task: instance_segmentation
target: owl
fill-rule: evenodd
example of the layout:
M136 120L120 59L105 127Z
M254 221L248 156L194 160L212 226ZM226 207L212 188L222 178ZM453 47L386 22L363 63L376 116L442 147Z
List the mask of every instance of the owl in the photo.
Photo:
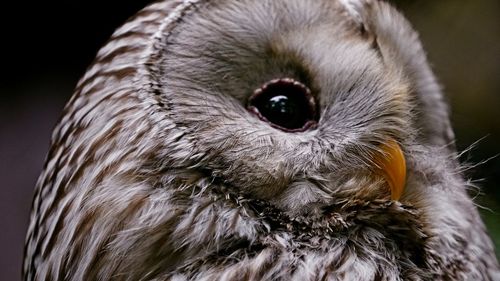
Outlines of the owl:
M456 151L446 103L416 33L403 16L383 0L163 0L146 7L114 33L76 87L53 134L51 148L35 191L23 265L24 280L419 280L500 280L500 271L490 239L470 197Z

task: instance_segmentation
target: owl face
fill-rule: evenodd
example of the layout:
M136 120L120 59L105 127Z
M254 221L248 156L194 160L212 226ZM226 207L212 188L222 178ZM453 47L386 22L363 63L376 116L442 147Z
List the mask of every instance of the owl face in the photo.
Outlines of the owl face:
M400 142L404 148L413 142L414 132L410 86L399 65L364 27L353 20L351 15L338 2L294 1L243 1L205 4L202 12L188 13L165 40L161 61L162 104L168 104L168 116L185 131L193 155L200 155L194 161L205 168L208 173L252 198L269 200L291 212L304 209L317 203L327 204L355 193L364 198L388 198L389 191L383 179L373 171L378 166L373 160L383 143L393 140Z

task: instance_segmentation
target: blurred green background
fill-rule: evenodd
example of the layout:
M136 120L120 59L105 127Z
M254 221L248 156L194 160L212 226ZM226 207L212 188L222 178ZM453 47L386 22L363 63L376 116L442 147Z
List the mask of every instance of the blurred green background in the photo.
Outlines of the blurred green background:
M138 10L151 1L147 0L124 1L116 0L99 1L95 0L68 0L64 1L5 1L13 6L3 8L1 16L3 57L0 90L0 213L0 225L4 228L0 232L0 280L19 280L23 246L34 184L43 166L44 155L47 151L51 132L64 104L70 96L77 81L91 62L95 54L115 29ZM464 154L462 161L474 164L490 160L467 172L466 176L475 180L482 192L472 191L483 217L500 253L500 157L489 159L500 153L500 0L393 0L394 4L405 14L419 32L433 68L440 80L451 106L453 123L456 133L458 149L463 150L479 141L473 150Z

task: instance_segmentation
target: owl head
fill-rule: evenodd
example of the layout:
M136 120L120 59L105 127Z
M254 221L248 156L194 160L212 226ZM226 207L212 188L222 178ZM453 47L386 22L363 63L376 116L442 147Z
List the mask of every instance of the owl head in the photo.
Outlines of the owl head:
M206 173L252 198L268 200L292 213L306 211L320 201L330 205L331 200L388 198L391 193L400 194L406 177L395 170L406 171L404 160L411 161L412 150L421 145L433 146L448 154L452 150L453 134L449 124L447 109L438 85L428 66L416 34L402 17L385 3L356 1L290 1L286 2L256 1L235 1L226 3L192 3L180 19L159 41L160 50L150 63L161 73L154 77L157 88L156 103L166 110L170 121L186 135L173 143L177 146L182 142L183 159L173 157L172 164L183 160L203 168ZM384 148L395 146L405 157ZM386 178L399 178L397 185ZM383 164L380 158L394 159Z
M150 5L114 33L78 85L53 136L52 148L37 187L26 251L25 276L45 280L55 276L78 280L112 279L124 276L129 280L171 279L176 280L239 280L243 277L252 280L327 280L488 279L498 274L498 265L484 227L467 192L467 184L461 176L446 104L416 34L404 17L384 1L350 0L327 1L297 0L185 1L161 1Z

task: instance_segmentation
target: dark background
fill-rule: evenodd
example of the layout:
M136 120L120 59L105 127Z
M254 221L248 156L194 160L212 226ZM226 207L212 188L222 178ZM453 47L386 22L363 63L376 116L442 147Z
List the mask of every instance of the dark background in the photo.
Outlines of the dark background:
M61 3L54 1L23 2L9 7L2 5L1 30L2 45L0 97L0 224L0 280L19 280L23 246L34 185L43 165L45 154L48 148L51 131L64 105L77 81L91 62L98 49L118 26L150 1L138 0L129 2L114 0L103 1L85 0L68 0ZM473 150L463 155L462 161L474 164L489 160L466 172L466 176L474 180L482 189L481 194L472 192L497 246L497 253L500 246L500 157L489 159L500 153L500 30L500 0L400 0L394 2L411 21L420 34L434 69L443 85L452 109L453 124L456 131L458 148L462 150L479 141Z

